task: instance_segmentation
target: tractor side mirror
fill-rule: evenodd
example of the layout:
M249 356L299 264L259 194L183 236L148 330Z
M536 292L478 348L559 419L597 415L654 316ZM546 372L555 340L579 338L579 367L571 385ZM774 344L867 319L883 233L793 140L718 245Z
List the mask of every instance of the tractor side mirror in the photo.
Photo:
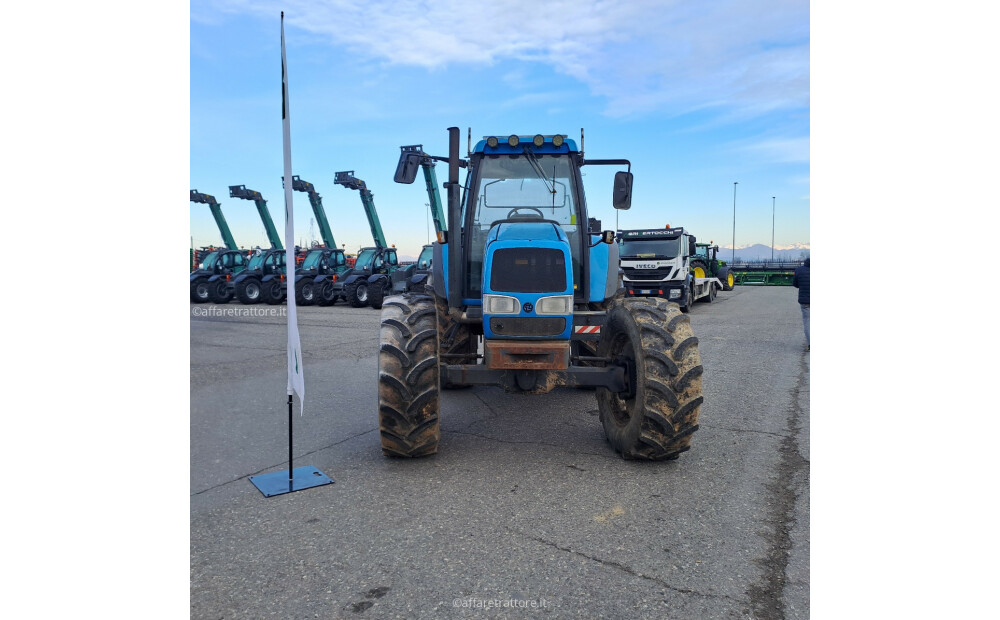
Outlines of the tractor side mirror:
M631 197L633 176L631 172L620 171L615 174L613 193L613 208L621 210L628 210L631 205Z
M420 157L413 153L403 152L400 157L394 177L395 183L412 184L416 177L417 171L420 165Z
M611 230L607 230L602 232L602 241L607 244L613 244L615 241L615 231Z

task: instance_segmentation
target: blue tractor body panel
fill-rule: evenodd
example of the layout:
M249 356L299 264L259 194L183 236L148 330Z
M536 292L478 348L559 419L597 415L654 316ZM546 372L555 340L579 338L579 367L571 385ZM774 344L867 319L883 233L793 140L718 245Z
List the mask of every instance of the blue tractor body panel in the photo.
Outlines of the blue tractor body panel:
M483 331L485 339L569 340L572 335L572 305L573 285L572 262L568 238L560 226L544 222L508 222L495 224L486 242L482 289L484 295L500 295L514 298L516 302L513 312L489 313L490 308L484 307L483 318ZM543 297L569 296L564 313L541 313L540 301ZM562 277L549 278L549 281L562 281L562 288L532 291L532 276L542 276L546 273ZM498 333L497 325L514 326L513 333ZM501 279L508 285L496 288L498 281L495 272L502 273ZM497 317L506 317L515 320L495 322ZM505 260L498 261L498 256L506 249ZM540 324L545 326L540 332L535 330Z

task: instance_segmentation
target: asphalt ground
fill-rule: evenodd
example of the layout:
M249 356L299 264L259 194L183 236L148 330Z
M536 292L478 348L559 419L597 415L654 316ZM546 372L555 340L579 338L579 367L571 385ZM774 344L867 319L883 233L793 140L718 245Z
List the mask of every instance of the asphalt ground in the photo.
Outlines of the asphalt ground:
M305 416L294 415L295 466L314 465L335 480L334 484L271 498L263 498L247 477L288 468L284 306L191 305L190 606L192 618L487 617L809 618L809 365L795 289L788 287L740 287L694 307L691 318L704 366L704 400L691 450L673 462L651 463L621 460L604 439L593 391L562 389L541 396L512 395L490 386L442 392L442 442L437 455L412 461L383 457L377 428L376 389L379 311L344 306L298 308L306 382Z

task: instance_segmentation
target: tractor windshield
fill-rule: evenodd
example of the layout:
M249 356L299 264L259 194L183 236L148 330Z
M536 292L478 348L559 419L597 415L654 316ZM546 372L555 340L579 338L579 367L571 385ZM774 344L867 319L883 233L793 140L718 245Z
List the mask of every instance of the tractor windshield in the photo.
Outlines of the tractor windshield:
M655 239L627 240L623 241L620 254L621 258L648 258L671 259L675 258L680 254L681 246L679 237L672 239Z
M472 200L467 206L472 208L470 251L467 287L474 295L481 290L482 266L486 237L495 222L505 220L528 221L545 219L557 222L569 238L573 260L574 280L580 282L581 242L579 238L579 203L574 176L578 170L567 155L538 155L510 154L485 157L478 162L474 187L471 192Z
M248 266L248 270L260 270L262 266L264 259L264 253L260 253L253 256L250 260Z
M202 262L201 269L212 270L219 256L219 252L213 251L206 255Z
M308 253L302 264L302 269L314 269L318 268L323 252L319 250L315 250Z
M356 260L355 267L359 269L370 266L376 251L374 248L369 248L361 250Z
M417 268L422 269L428 269L430 268L433 256L433 246L427 246L422 249L417 261Z

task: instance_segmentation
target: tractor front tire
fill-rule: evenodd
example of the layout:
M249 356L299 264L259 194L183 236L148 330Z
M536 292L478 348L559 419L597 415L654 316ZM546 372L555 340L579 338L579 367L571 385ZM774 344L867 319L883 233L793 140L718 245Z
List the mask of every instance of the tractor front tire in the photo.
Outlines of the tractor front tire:
M381 309L388 292L385 287L384 283L380 282L376 282L375 285L368 288L368 301L370 306L375 309Z
M227 304L233 297L233 293L231 289L229 289L228 284L225 280L219 280L209 283L209 293L211 301L216 304Z
M192 303L204 303L210 300L210 293L207 279L203 278L198 278L190 286L190 295Z
M280 281L276 279L273 279L268 282L261 285L261 295L266 304L273 305L279 305L284 299Z
M261 300L261 284L258 279L251 277L243 280L237 283L235 288L237 297L241 303L250 305L259 303Z
M318 298L313 280L308 277L303 277L295 286L296 305L307 306L314 305Z
M368 295L369 297L368 285L366 281L356 281L345 286L345 292L346 298L352 307L359 308L368 305Z
M433 300L429 297L405 294L387 297L381 312L380 337L380 349L378 359L378 412L382 451L385 456L406 457L418 457L436 454L440 440L440 395L436 314Z
M692 273L695 278L705 278L708 274L708 270L707 266L704 262L699 260L695 260L690 263L690 269Z
M730 291L734 289L735 285L735 276L728 267L721 267L718 272L718 278L723 284L722 291Z
M338 298L334 291L334 283L329 280L325 280L316 292L317 302L318 306L330 306L335 304Z
M629 298L611 308L603 329L599 349L600 355L609 357L628 368L633 389L631 394L616 394L603 387L597 389L597 398L600 418L607 438L612 447L626 459L671 460L690 448L691 435L698 429L698 417L702 401L702 367L696 339L691 329L689 317L682 314L675 304L653 298Z

